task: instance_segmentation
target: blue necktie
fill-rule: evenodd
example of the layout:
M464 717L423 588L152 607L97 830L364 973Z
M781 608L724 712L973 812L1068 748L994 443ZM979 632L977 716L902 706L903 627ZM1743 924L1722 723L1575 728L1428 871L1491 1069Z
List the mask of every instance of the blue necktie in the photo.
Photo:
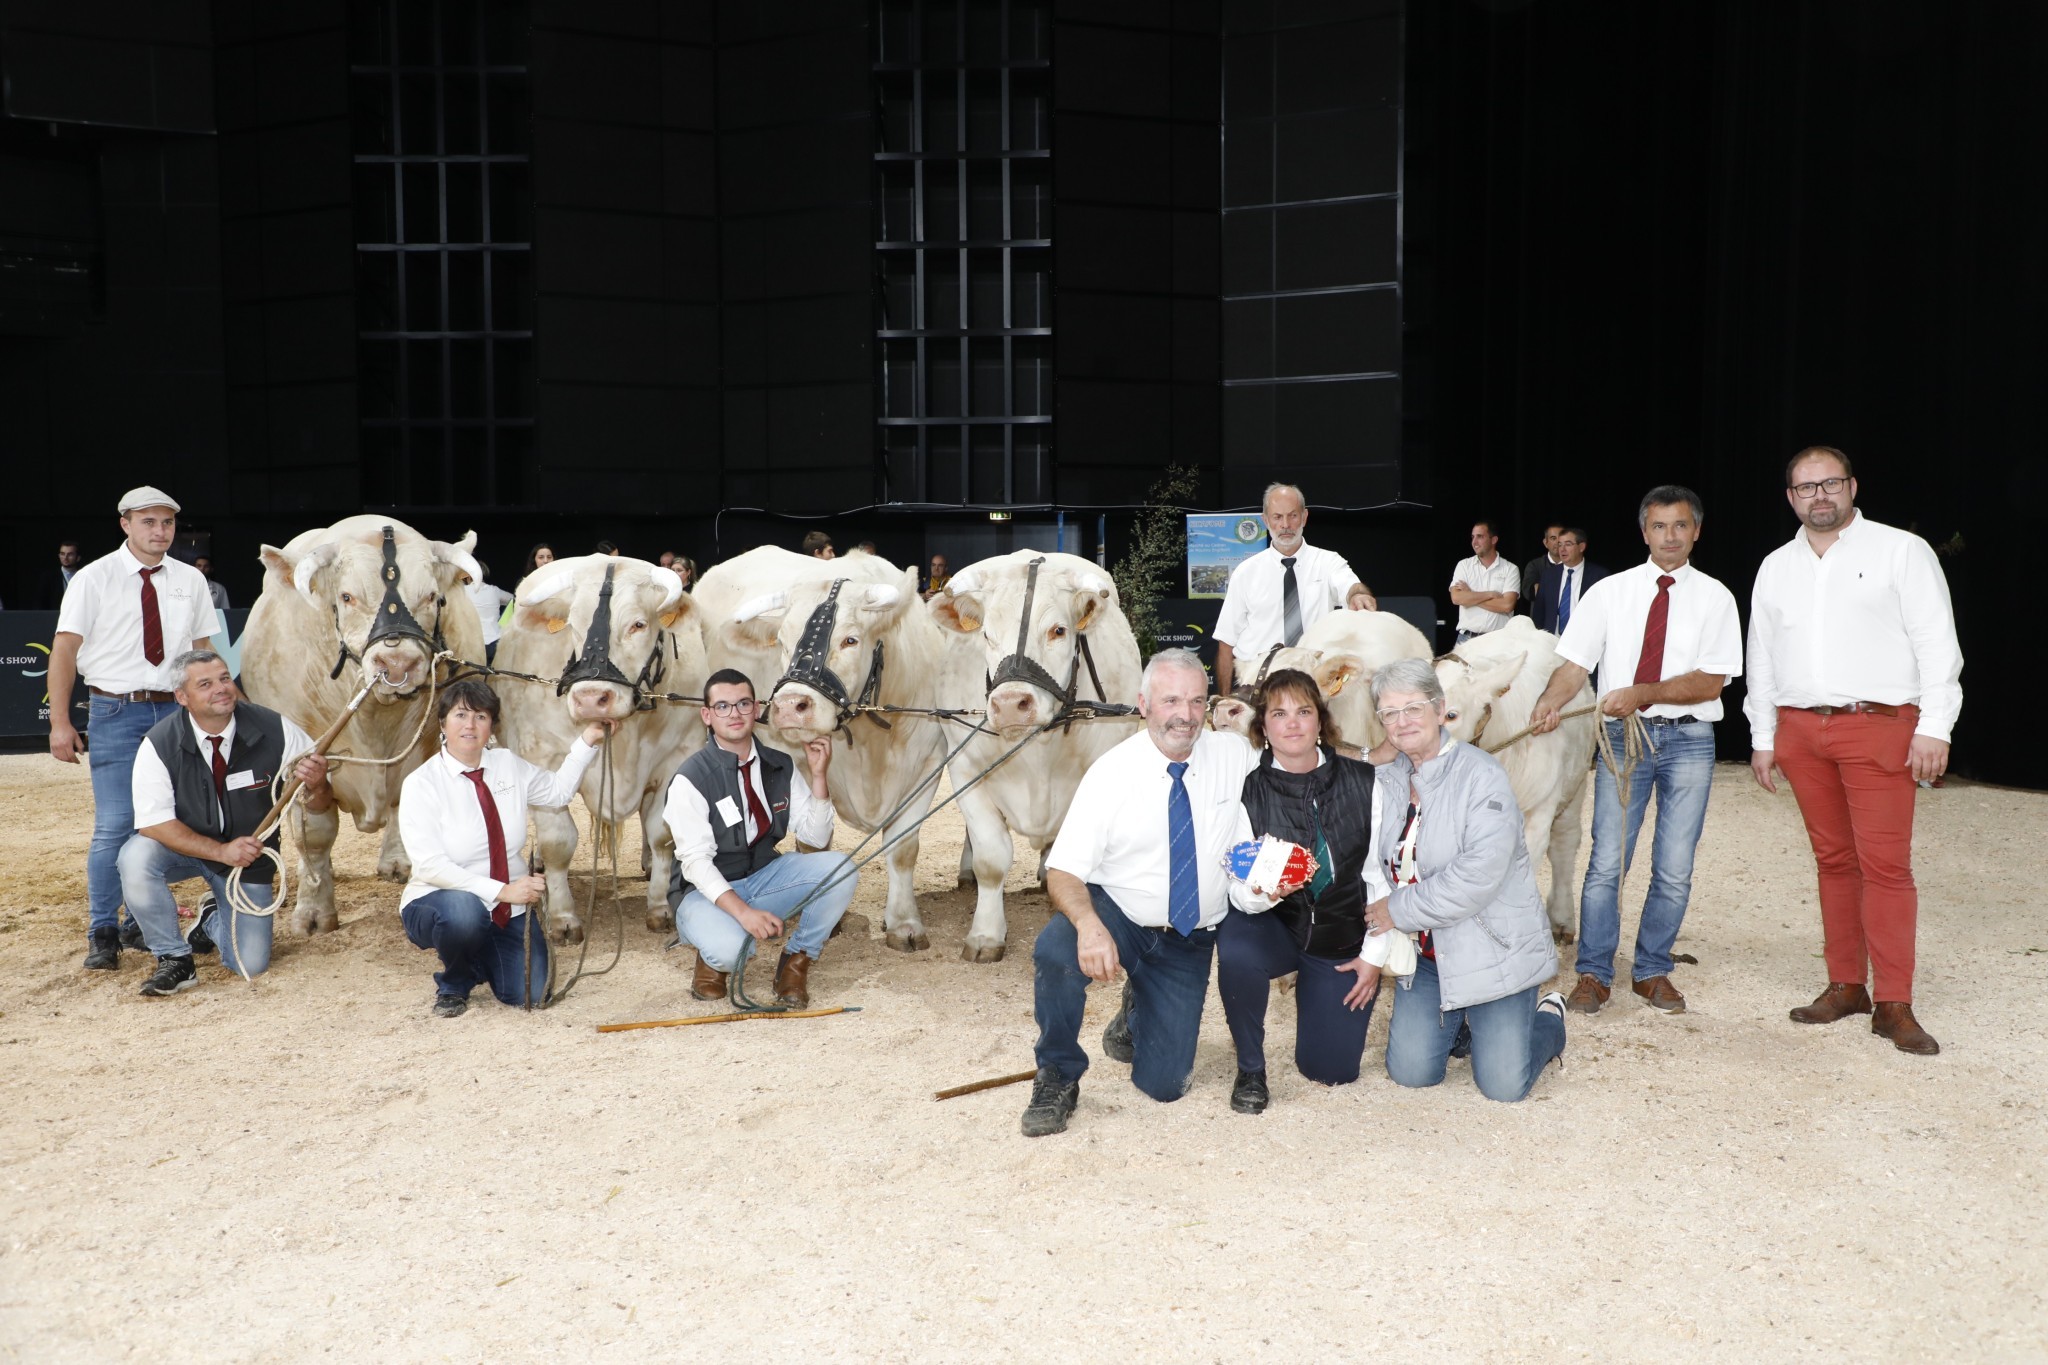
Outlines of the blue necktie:
M1172 780L1168 816L1169 852L1169 925L1185 936L1197 928L1200 918L1200 892L1195 833L1191 801L1183 781L1188 763L1172 762L1167 765Z
M1563 633L1569 621L1572 607L1572 591L1571 584L1573 569L1567 566L1563 579L1557 615L1557 628L1559 635Z

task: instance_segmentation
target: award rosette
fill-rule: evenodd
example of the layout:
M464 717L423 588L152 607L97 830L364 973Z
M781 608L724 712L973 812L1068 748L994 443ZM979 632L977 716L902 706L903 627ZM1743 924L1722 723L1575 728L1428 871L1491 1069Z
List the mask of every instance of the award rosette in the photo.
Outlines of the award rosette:
M1269 895L1287 894L1306 884L1314 876L1319 864L1308 848L1269 835L1235 845L1225 857L1225 868L1229 875Z

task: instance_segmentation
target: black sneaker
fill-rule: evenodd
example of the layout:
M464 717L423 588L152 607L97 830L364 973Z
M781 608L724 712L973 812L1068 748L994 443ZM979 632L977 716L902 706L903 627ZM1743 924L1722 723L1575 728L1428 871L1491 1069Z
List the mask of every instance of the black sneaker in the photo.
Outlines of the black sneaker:
M1449 1052L1450 1058L1463 1059L1470 1056L1472 1044L1472 1037L1469 1021L1461 1019L1460 1029Z
M1035 1137L1063 1132L1078 1103L1078 1082L1062 1083L1058 1073L1049 1067L1040 1067L1035 1078L1031 1100L1022 1117L1021 1130L1024 1136Z
M217 902L214 894L208 891L195 908L194 926L186 940L194 954L209 954L217 951L217 945L205 928L209 918L217 913Z
M158 957L156 969L140 990L141 995L149 997L169 996L194 987L198 984L195 964L189 955Z
M1230 1097L1230 1106L1236 1112L1248 1114L1262 1113L1271 1101L1264 1071L1253 1072L1240 1069Z
M1102 1045L1105 1055L1116 1061L1127 1064L1132 1063L1134 1056L1134 1047L1130 1025L1130 1013L1132 1002L1132 987L1128 977L1124 984L1120 1007L1118 1012L1106 1027L1102 1039Z
M193 954L212 954L217 952L217 945L203 927L196 924L185 939Z
M121 947L120 935L117 930L110 928L92 931L89 940L89 951L84 960L84 968L91 970L118 970Z
M138 951L146 950L146 940L138 922L131 916L123 921L119 930L119 942L122 948Z
M1567 1004L1565 997L1561 993L1553 991L1542 994L1536 1007L1539 1012L1547 1012L1553 1014L1563 1023ZM1562 1046L1555 1060L1559 1071L1565 1069Z
M447 993L438 993L432 1008L432 1014L437 1017L444 1018L458 1017L467 1010L468 998Z

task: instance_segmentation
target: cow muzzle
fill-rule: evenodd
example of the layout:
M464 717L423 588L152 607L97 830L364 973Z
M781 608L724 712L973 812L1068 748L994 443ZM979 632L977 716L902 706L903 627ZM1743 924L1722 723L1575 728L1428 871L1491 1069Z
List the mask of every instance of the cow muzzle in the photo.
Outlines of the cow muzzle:
M410 641L375 643L366 649L363 656L364 675L381 691L396 695L409 695L426 683L432 666L432 660L428 653Z
M778 738L797 743L830 736L838 725L838 707L812 688L800 685L786 685L774 697L768 711L768 724Z
M572 685L566 695L566 702L571 720L584 723L610 719L624 719L633 712L634 700L631 689L613 683L582 681Z
M997 687L988 697L988 723L1006 738L1014 738L1017 732L1043 723L1057 712L1057 705L1035 687L1007 682Z

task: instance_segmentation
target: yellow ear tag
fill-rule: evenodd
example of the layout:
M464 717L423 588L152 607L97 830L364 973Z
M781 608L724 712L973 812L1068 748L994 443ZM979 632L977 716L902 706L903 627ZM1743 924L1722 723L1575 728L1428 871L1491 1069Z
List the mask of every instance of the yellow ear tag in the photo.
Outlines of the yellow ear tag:
M547 629L551 634L560 632L567 624L566 618L552 618L547 619Z
M663 628L671 628L683 613L684 608L680 605L670 611L662 614L658 618Z
M1334 685L1325 695L1326 699L1335 697L1343 691L1349 678L1349 674L1340 674L1337 678Z
M980 619L966 616L959 616L958 618L962 631L971 632L978 630L981 625Z

